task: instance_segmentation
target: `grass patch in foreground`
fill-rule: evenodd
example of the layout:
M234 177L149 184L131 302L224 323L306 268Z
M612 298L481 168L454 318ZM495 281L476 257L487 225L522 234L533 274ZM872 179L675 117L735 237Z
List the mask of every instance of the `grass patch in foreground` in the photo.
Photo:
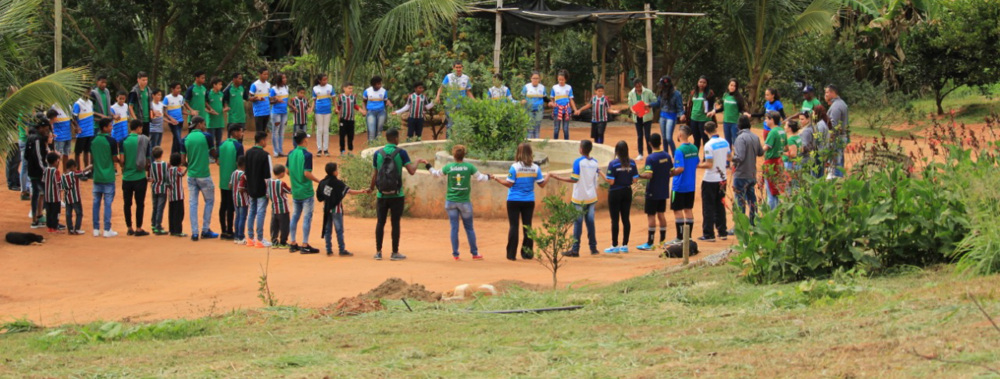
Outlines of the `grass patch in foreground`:
M541 293L518 291L503 296L462 303L411 303L411 313L399 301L385 301L387 310L353 317L330 317L317 310L281 307L235 312L218 317L146 324L95 323L0 335L0 376L113 377L121 376L220 377L330 376L335 377L717 377L957 377L983 374L983 368L930 361L911 355L910 351L996 366L1000 359L996 334L965 294L977 297L992 315L1000 314L997 289L1000 277L961 278L947 266L872 279L855 279L847 282L812 281L770 286L753 286L736 279L735 267L722 266L666 276L656 273L609 285ZM586 305L582 311L493 316L475 311L570 305ZM103 330L107 338L86 338Z

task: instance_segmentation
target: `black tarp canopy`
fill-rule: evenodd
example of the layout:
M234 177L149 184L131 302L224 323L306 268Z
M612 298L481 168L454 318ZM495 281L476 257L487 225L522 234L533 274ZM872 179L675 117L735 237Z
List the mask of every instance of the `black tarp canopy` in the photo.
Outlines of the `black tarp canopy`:
M505 3L500 10L488 8L472 7L472 16L484 18L493 18L495 13L499 12L502 16L504 34L515 35L532 38L537 28L542 27L562 27L586 22L596 24L598 41L599 45L603 46L609 43L622 29L629 20L642 17L642 12L633 12L603 9L573 4L567 4L558 10L553 10L548 7L544 0L529 0L516 2L509 4Z

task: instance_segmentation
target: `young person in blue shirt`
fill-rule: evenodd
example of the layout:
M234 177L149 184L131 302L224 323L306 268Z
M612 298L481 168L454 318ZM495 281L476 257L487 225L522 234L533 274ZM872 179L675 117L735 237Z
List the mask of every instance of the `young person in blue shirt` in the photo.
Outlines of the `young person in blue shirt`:
M269 72L267 68L261 68L259 71L259 79L250 85L249 92L254 116L255 126L258 130L271 130L270 121L271 109L270 92L271 86L268 82L269 76Z
M570 251L562 253L568 257L579 257L583 225L586 222L591 254L595 255L599 254L595 231L594 216L597 199L598 178L601 172L598 161L590 156L593 146L593 142L585 139L580 141L579 151L581 156L574 161L571 178L564 178L552 173L550 178L573 184L572 196L571 200L577 210L584 213L575 221L573 235L574 243Z
M367 112L366 119L368 135L368 142L370 143L380 135L387 120L387 105L391 108L395 108L388 96L387 90L382 85L384 80L379 76L374 76L370 81L370 87L364 90L362 97L365 102Z
M446 75L443 80L442 87L439 87L437 95L434 102L439 104L442 91L446 89L450 92L445 94L446 128L446 135L450 137L453 120L449 113L458 109L461 106L455 98L462 98L467 97L474 100L471 81L468 75L463 74L463 65L461 61L457 60L453 62L453 72Z
M544 116L544 100L546 96L546 91L545 86L540 83L540 72L533 71L530 78L530 82L523 87L521 93L524 98L521 103L525 105L527 112L531 118L531 127L528 131L527 139L535 139L539 138L541 123Z
M544 188L547 182L547 175L543 175L540 167L533 160L533 151L530 145L525 142L518 146L515 156L515 162L511 167L506 177L494 177L497 182L509 188L507 202L507 209L509 225L508 238L506 250L508 260L516 261L519 236L523 229L524 237L520 252L522 259L532 259L534 255L533 250L534 242L528 235L527 230L531 229L533 214L535 206L535 198L534 185Z
M645 212L647 216L649 228L647 242L637 247L638 250L648 251L655 248L654 239L657 230L659 230L660 238L660 244L666 242L666 214L667 202L670 197L670 178L676 174L673 161L670 155L661 149L662 139L658 133L653 133L648 140L654 151L646 157L644 170L640 177L648 180L646 191L645 206Z
M76 126L76 141L74 149L75 159L81 166L86 167L90 165L90 159L91 143L94 137L96 128L94 107L93 102L90 98L90 90L88 87L84 92L83 96L73 104L72 112ZM83 175L80 180L87 181L87 176ZM81 154L83 159L81 161Z
M693 132L689 126L685 125L680 128L681 132L678 139L682 144L675 150L674 157L673 184L674 190L671 197L671 208L674 212L677 235L674 243L682 242L684 225L689 226L693 232L694 222L693 210L695 195L696 173L700 160L697 147L690 142Z
M673 154L676 148L673 136L675 127L679 119L683 123L685 120L683 99L680 91L675 88L670 76L662 76L659 81L660 90L657 99L650 107L660 107L660 123L661 135L671 154Z
M777 112L780 116L780 120L784 120L786 116L784 112L783 104L780 100L780 95L776 89L770 88L765 89L765 99L764 110L760 113L753 114L752 117L763 118L763 127L764 131L763 135L763 139L766 140L769 133L773 127L782 128L780 122L776 124L770 121L768 116L770 112Z
M616 158L608 164L607 172L605 178L609 185L608 194L608 205L612 222L612 247L605 249L605 253L611 254L622 253L628 253L629 236L631 231L630 214L632 199L632 186L639 177L638 169L635 162L630 157L627 141L620 141L616 144L615 151ZM619 225L619 218L622 224L622 244L618 245Z
M568 79L568 72L565 70L559 70L557 77L558 83L552 87L550 95L552 99L550 105L553 109L554 131L554 135L553 139L558 139L560 128L563 130L563 139L569 140L569 124L572 119L573 114L577 112L577 107L574 100L574 96L572 87L566 83Z
M272 144L273 154L276 158L285 156L283 147L284 139L284 131L288 118L288 106L289 96L288 81L285 74L278 73L272 81L273 84L269 90L270 101L272 108L270 121L272 125ZM325 132L317 131L317 145L323 144L321 150L316 153L326 152L329 139L329 132L328 128Z

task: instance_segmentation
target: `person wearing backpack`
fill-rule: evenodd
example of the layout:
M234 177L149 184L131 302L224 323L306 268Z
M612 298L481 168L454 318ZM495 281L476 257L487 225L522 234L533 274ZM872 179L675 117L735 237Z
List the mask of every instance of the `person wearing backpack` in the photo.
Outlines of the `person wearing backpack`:
M420 159L416 162L411 161L406 151L398 147L399 131L395 129L391 129L385 132L387 144L373 156L373 167L375 168L370 185L370 190L377 190L376 211L377 215L376 234L376 249L375 260L381 260L385 225L387 216L391 216L392 230L392 253L390 258L392 261L405 260L406 256L399 253L400 221L404 208L405 201L402 183L402 177L403 167L411 175L415 175L418 164L427 164L426 160Z

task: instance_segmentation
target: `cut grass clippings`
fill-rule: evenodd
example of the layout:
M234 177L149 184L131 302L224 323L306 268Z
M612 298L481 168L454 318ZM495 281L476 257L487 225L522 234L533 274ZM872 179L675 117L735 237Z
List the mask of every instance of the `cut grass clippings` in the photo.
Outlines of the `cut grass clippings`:
M411 302L412 313L399 301L383 300L385 310L343 318L321 310L275 307L192 320L145 324L101 323L0 334L0 376L103 377L133 376L186 377L569 377L577 378L632 377L969 377L985 373L984 368L925 359L911 353L994 366L1000 361L1000 338L966 294L976 297L990 315L1000 315L1000 276L968 278L954 275L951 265L911 271L892 276L838 283L823 280L757 287L739 279L733 266L692 269L668 276L654 273L610 285L541 292L518 290L465 303ZM482 314L477 311L562 306L583 304L585 308L571 312L507 315ZM88 333L104 337L85 338Z

